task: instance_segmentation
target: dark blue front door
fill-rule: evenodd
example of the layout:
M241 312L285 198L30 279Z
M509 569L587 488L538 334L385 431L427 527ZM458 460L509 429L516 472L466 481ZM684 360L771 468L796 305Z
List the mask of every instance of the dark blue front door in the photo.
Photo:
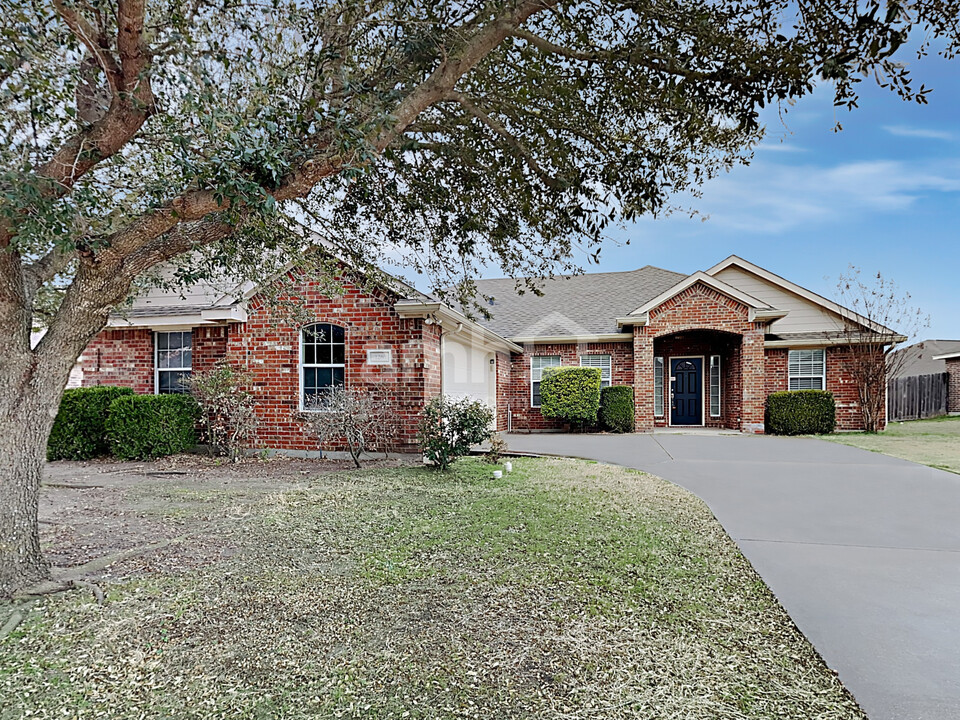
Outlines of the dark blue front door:
M671 360L670 370L672 403L671 421L672 425L701 425L703 405L702 392L702 358L682 358Z

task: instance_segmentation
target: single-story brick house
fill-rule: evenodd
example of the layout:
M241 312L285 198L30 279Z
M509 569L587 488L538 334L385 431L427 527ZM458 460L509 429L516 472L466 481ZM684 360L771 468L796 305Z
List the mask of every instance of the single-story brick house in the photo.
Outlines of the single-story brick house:
M932 359L936 361L944 361L946 371L948 375L948 391L947 412L953 415L960 414L960 352L950 352L938 355L935 355Z
M288 451L316 450L316 444L297 419L307 401L335 383L388 387L395 393L404 447L413 447L418 414L425 401L438 393L477 398L494 407L497 430L530 431L560 428L558 423L544 419L539 410L539 382L543 368L560 365L588 365L601 368L604 384L628 384L635 388L635 415L638 432L671 426L705 426L763 433L765 398L773 391L813 388L831 390L837 401L839 429L856 429L860 425L855 388L841 362L848 344L843 326L870 322L840 306L739 257L732 256L707 270L687 275L650 266L624 272L586 274L544 281L542 294L517 293L514 279L479 280L478 289L489 301L490 320L472 320L453 307L398 283L393 290L366 291L345 280L343 292L328 298L316 281L294 274L291 295L306 316L305 322L278 319L254 286L241 296L201 285L184 294L152 289L115 316L79 358L83 385L119 384L143 393L178 392L182 377L224 359L247 370L259 403L259 446ZM896 337L891 329L869 326L884 339Z

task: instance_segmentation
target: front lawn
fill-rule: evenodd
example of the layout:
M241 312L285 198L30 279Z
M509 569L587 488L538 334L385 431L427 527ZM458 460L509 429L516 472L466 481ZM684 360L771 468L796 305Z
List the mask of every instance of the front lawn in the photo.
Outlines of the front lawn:
M480 461L464 460L445 476L420 467L300 474L266 485L262 464L256 483L228 483L218 471L197 469L186 475L142 472L142 482L118 485L117 474L85 480L96 497L56 505L55 487L47 488L46 506L62 508L61 522L95 521L96 507L121 537L130 523L168 537L189 536L100 578L109 600L103 607L81 592L48 597L31 609L21 627L0 643L0 717L195 718L529 718L835 719L865 716L795 627L701 501L675 486L639 472L581 461L518 459L513 473L494 481ZM66 532L47 535L53 557L69 557Z
M884 432L875 434L857 433L844 433L823 437L832 441L882 453L953 472L960 473L960 416L945 416L931 419L905 422L891 422Z

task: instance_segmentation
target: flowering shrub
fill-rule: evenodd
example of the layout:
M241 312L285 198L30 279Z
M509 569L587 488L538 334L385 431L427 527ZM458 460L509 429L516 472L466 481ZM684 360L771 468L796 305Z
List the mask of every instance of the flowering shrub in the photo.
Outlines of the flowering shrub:
M493 412L488 406L480 402L467 399L458 400L442 396L436 396L426 404L422 413L418 431L418 440L425 458L441 470L445 470L458 458L469 453L471 446L485 442L491 435L491 426L493 419Z

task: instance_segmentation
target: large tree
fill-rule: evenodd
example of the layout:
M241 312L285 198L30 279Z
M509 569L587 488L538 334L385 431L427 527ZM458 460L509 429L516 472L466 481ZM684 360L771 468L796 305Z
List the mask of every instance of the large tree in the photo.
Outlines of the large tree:
M453 274L467 294L474 264L496 262L508 273L538 276L569 263L573 247L595 248L608 224L664 211L672 195L695 187L718 171L747 159L761 133L757 109L808 94L820 77L834 83L838 105L855 105L857 81L871 75L907 99L924 100L895 54L910 34L946 38L941 51L951 54L958 38L956 0L917 3L786 0L464 0L0 0L0 531L0 596L46 576L37 534L37 504L45 444L70 367L138 278L155 265L190 252L177 279L186 283L221 267L253 268L298 248L279 231L280 206L289 206L323 231L338 255L359 263L376 261L380 252L398 253L416 269ZM48 330L40 343L31 349L30 330L41 320Z

